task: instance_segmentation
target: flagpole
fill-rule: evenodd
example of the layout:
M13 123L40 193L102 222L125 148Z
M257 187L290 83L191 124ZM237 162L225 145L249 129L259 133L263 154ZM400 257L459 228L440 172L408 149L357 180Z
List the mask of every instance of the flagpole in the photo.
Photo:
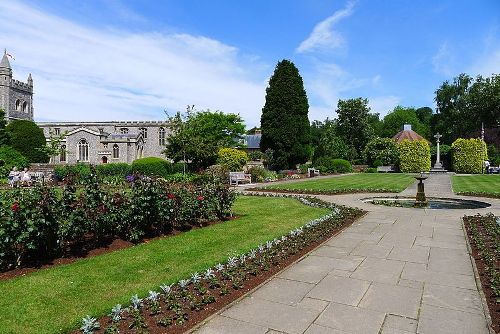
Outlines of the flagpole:
M481 150L482 156L481 154L482 164L482 174L484 174L484 170L486 165L485 166L484 155L484 122L482 122L481 131Z

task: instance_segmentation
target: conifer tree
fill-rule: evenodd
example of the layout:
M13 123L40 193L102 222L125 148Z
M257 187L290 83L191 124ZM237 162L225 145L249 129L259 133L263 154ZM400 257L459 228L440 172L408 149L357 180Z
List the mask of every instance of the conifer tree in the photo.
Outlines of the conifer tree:
M294 168L296 164L306 162L311 155L310 138L310 125L308 117L308 112L309 106L306 92L303 85L303 81L296 66L290 60L281 60L277 65L266 90L266 101L262 111L261 122L261 129L262 133L261 144L261 150L264 152L272 150L272 161L268 162L270 168L277 170L290 168Z

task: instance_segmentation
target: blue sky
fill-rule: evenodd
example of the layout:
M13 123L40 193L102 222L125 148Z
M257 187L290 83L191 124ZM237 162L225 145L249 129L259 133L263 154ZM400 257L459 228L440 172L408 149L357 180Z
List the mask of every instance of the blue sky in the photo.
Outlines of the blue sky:
M171 114L193 103L198 108L240 113L249 127L259 124L267 82L277 62L284 58L292 60L300 70L309 99L311 120L335 117L334 109L339 98L367 97L373 111L384 115L397 105L412 106L433 106L434 92L444 80L450 80L460 73L488 76L500 72L500 2L496 0L414 1L401 0L371 1L330 1L322 0L284 1L209 1L43 0L1 0L0 5L0 47L6 47L15 58L12 62L15 79L23 80L32 72L35 86L35 116L37 120L120 120L165 119L164 109Z

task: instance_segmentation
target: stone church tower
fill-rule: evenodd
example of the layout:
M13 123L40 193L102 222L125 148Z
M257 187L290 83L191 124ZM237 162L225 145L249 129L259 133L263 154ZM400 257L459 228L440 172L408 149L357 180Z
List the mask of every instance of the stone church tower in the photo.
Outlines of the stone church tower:
M26 83L13 79L12 74L12 70L8 59L6 50L5 49L3 57L0 63L0 109L4 110L8 121L19 119L33 121L33 81L30 73Z

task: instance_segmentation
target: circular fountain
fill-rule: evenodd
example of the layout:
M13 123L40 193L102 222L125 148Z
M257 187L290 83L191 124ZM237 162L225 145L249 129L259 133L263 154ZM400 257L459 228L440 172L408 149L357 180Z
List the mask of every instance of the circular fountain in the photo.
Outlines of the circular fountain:
M478 209L490 207L491 204L484 202L473 200L469 200L454 198L427 198L425 194L424 180L425 180L429 177L422 173L418 176L414 176L416 180L418 180L416 197L414 198L397 196L393 197L371 197L362 199L362 202L393 207L412 208L435 209Z

